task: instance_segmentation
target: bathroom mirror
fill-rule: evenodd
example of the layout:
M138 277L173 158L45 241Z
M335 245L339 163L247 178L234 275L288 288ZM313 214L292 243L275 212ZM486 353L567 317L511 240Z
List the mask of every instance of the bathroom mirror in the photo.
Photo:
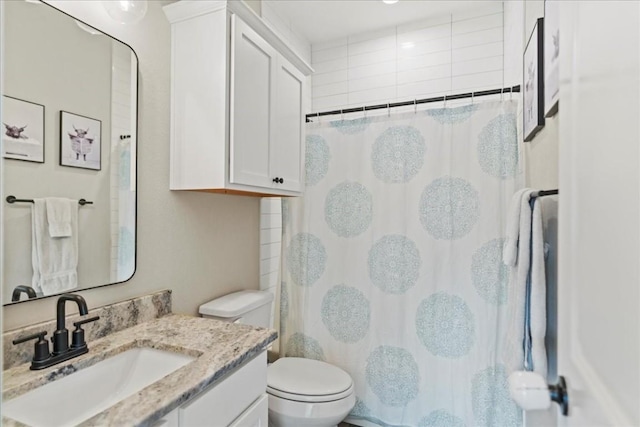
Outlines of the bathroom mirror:
M45 3L29 0L5 2L1 25L4 33L4 59L2 101L2 165L3 197L2 204L3 240L2 298L4 305L36 298L128 281L135 272L136 246L136 201L137 88L138 64L136 54L129 46ZM73 199L56 204L47 198ZM77 253L77 267L73 265L73 255Z

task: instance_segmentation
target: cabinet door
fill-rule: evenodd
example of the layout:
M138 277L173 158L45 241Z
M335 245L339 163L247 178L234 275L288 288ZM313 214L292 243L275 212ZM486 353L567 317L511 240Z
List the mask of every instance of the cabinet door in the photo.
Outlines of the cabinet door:
M268 396L264 394L235 420L228 427L268 427Z
M181 406L179 410L180 422L180 427L192 427L211 426L218 427L227 426L240 416L258 399L266 392L267 370L266 350L210 388L205 390Z
M277 52L270 45L236 15L232 15L231 80L230 109L230 168L229 181L233 183L270 188L273 184L269 166L270 144L274 137L271 115L275 104L274 90Z
M305 76L285 59L279 55L277 64L276 81L275 134L270 155L271 173L282 180L274 188L295 191L303 191L303 177L302 162L304 154L304 124L303 103Z

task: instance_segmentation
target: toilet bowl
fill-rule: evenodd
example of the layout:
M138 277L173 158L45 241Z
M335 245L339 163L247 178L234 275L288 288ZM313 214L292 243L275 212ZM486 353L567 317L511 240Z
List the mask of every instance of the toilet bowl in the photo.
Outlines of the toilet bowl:
M355 404L355 396L353 382L349 374L337 367L321 361L285 356L267 367L267 386L269 421L270 427L334 427L346 417ZM199 312L202 316L228 322L240 323L269 328L273 295L269 292L246 290L221 297L200 306Z
M350 376L341 369L324 362L302 358L289 357L279 359L267 369L267 387L269 414L269 426L274 427L334 427L347 416L355 404L355 396L353 382Z

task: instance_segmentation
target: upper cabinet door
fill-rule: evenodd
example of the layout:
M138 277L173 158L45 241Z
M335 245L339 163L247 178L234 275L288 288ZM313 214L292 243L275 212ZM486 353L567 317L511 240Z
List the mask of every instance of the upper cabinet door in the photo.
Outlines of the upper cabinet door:
M274 138L273 120L270 116L275 108L275 80L277 53L274 48L270 45L243 21L232 15L231 78L230 111L230 168L229 181L233 183L263 187L275 187L269 166L270 154L270 145Z
M275 138L272 143L271 156L271 171L280 180L277 188L293 191L303 191L303 164L302 160L304 155L304 128L303 103L305 76L283 57L279 56L277 64L276 79L276 94L277 100L275 108Z

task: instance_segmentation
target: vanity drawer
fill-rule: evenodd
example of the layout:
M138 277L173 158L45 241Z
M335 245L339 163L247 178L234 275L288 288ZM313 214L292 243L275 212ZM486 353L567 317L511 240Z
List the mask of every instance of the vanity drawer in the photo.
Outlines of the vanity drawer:
M253 405L240 415L229 427L267 427L268 421L268 396L264 393Z
M267 366L266 350L256 357L230 375L203 392L179 408L179 426L184 427L208 426L221 427L227 426L235 420L260 397L266 392ZM238 424L239 427L246 424Z

